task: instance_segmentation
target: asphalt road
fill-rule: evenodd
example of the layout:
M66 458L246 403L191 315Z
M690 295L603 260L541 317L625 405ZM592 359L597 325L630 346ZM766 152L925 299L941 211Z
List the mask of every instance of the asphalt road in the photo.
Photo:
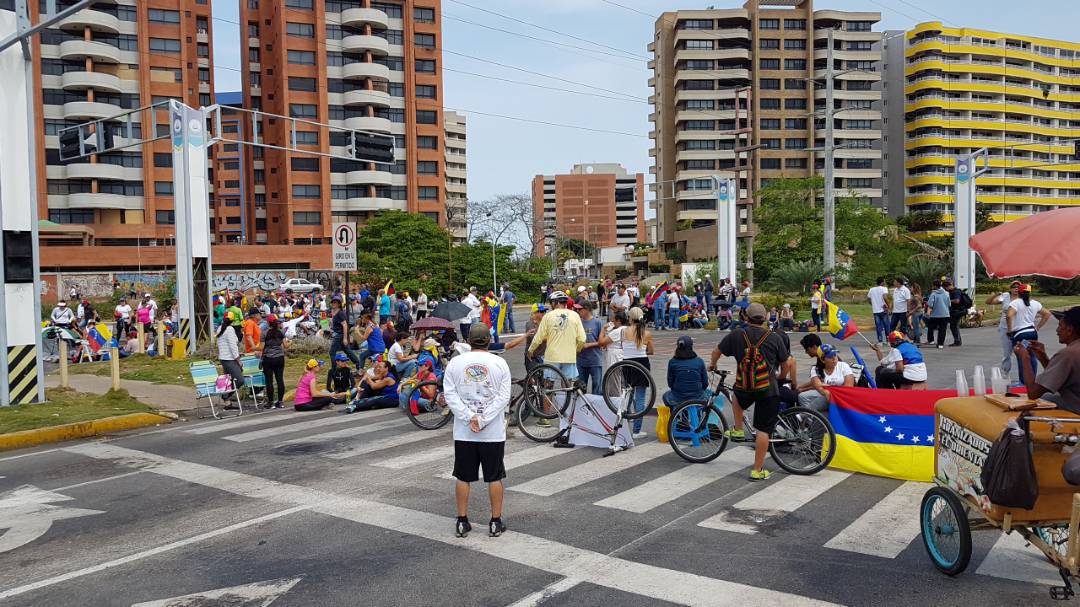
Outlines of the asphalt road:
M1013 535L977 531L968 572L951 579L933 569L918 536L918 503L928 486L829 470L811 478L777 474L767 483L747 483L750 449L736 445L711 464L690 466L650 437L631 450L606 459L595 449L558 450L514 436L507 443L508 488L504 518L511 530L501 538L486 538L487 497L478 485L471 503L475 532L465 540L453 537L453 511L449 429L420 432L395 409L346 416L335 412L298 413L278 410L221 421L180 422L169 427L0 456L0 563L0 606L262 605L286 606L417 605L912 605L1050 605L1047 586L1057 583L1055 571ZM948 384L955 368L988 361L992 330L965 334L965 348L928 351L933 382ZM674 332L658 336L659 364L673 348ZM697 333L700 352L707 351L717 334ZM506 355L518 374L521 352Z

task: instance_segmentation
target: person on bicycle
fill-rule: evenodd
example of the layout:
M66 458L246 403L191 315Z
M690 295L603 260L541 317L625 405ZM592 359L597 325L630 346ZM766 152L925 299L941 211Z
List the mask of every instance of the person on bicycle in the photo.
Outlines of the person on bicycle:
M733 396L734 429L727 432L730 439L738 441L745 440L743 425L743 411L754 405L753 427L756 431L755 458L753 469L750 474L750 481L761 481L770 479L770 472L764 468L764 461L769 445L769 439L777 421L779 410L777 371L790 359L790 352L780 334L766 329L767 311L761 303L751 303L746 309L747 326L732 331L718 345L712 354L709 370L715 370L718 359L722 356L728 356L738 359L738 364Z
M506 475L504 456L506 433L502 417L511 395L511 375L508 364L502 358L486 351L491 339L488 327L481 323L474 323L470 328L467 341L473 350L453 358L447 366L444 376L444 398L454 415L454 461L453 476L457 479L455 491L457 514L455 532L458 537L465 537L472 529L467 513L471 483L477 481L482 467L484 481L488 484L491 507L491 517L488 528L490 537L498 537L507 529L501 518L504 492L503 479Z
M673 409L682 403L692 400L702 399L709 384L708 375L704 361L694 352L692 336L680 336L677 341L673 358L669 360L667 368L667 382L669 389L662 397L664 404Z

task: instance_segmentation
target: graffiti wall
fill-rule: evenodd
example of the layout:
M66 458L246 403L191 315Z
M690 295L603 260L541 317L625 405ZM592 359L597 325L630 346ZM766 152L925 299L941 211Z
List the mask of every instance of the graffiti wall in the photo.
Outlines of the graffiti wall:
M55 301L59 298L67 299L73 286L81 297L95 299L112 297L114 285L117 281L121 290L149 291L159 287L175 275L171 272L133 272L89 273L43 273L41 284L42 296L44 301ZM289 278L296 276L296 272L286 271L225 271L214 273L213 290L277 290L280 284ZM331 284L333 272L322 272L304 271L301 276L324 285Z
M224 290L235 290L246 291L251 289L276 290L282 282L289 278L289 273L282 271L270 272L248 271L240 272L215 273L213 281L213 290L217 291Z

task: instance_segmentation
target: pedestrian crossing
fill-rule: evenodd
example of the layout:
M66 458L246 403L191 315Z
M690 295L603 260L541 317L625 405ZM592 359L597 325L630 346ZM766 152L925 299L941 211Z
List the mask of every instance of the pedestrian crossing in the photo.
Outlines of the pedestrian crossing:
M746 534L756 534L761 526L772 520L795 511L827 491L837 484L849 477L850 473L827 469L810 476L800 476L794 475L779 477L768 482L765 488L738 502L729 510L713 516L698 524L703 527Z

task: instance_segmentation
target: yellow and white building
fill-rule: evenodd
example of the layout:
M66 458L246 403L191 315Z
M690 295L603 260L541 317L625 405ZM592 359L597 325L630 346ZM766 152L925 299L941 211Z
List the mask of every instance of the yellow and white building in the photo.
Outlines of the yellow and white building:
M954 194L954 167L957 156L988 148L991 171L978 178L977 202L989 206L992 221L1009 221L1041 211L1080 204L1080 160L1073 156L1075 140L1080 140L1080 44L965 28L952 28L933 22L920 24L906 34L904 61L903 147L904 203L907 212L937 209L945 214L945 232L951 231ZM890 108L890 117L899 117L899 108ZM897 169L900 153L890 164Z

